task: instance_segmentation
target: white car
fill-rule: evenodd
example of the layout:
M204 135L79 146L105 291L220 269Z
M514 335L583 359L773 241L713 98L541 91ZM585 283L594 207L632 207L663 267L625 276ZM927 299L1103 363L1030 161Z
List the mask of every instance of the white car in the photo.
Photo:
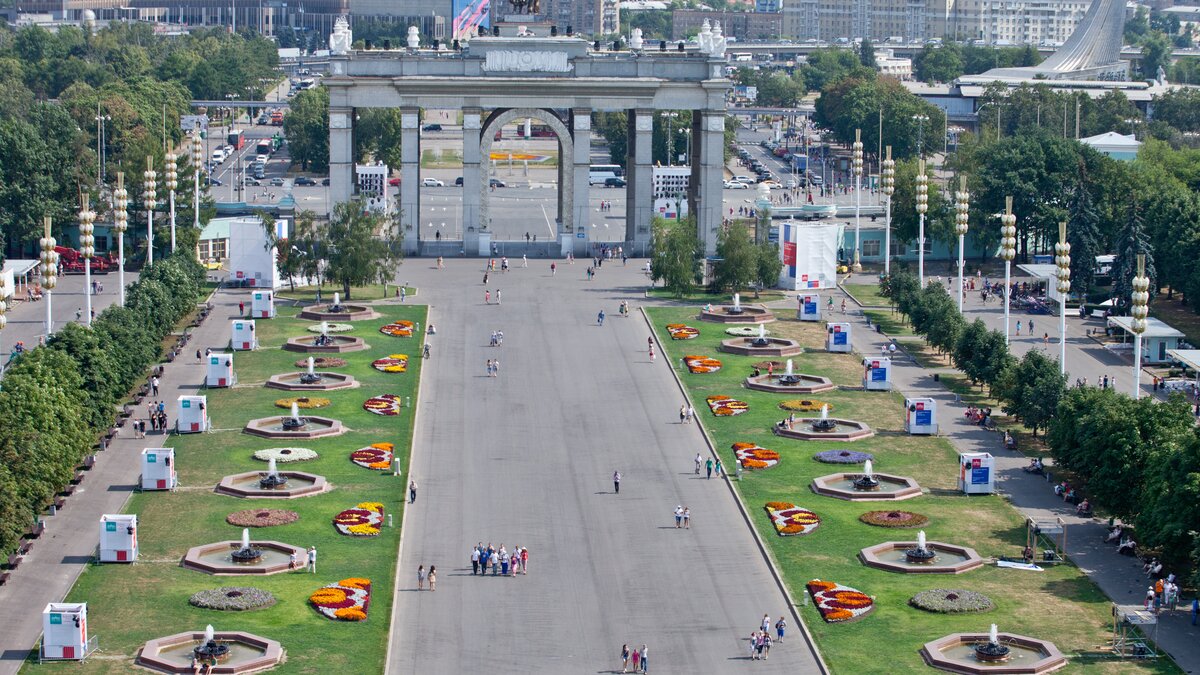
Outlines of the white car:
M445 185L443 181L433 178L424 178L422 181L422 186L427 187L444 187Z
M771 180L765 180L760 183L760 185L766 185L770 189L782 189L783 185L777 181Z
M755 182L751 177L743 175L737 175L732 178L729 182L736 182L745 183L749 184Z
M724 188L729 189L749 189L749 185L745 183L736 181L726 181L724 184Z
M788 189L795 189L799 187L798 181L794 179L789 179L784 183L784 187Z

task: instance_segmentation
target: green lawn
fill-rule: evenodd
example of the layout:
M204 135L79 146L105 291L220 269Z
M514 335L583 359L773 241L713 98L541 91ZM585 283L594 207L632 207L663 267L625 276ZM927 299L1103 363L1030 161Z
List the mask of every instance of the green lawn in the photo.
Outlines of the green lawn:
M903 509L927 514L931 521L925 528L930 539L972 546L984 557L1019 555L1024 542L1023 517L999 496L963 496L955 493L956 453L946 439L908 436L902 432L902 399L898 394L853 390L861 384L860 360L855 355L826 353L822 348L823 326L783 319L767 325L772 334L795 338L810 351L794 359L796 371L830 377L840 388L814 397L832 404L832 415L867 422L877 433L873 438L849 444L795 441L774 436L769 427L788 414L776 406L782 400L795 397L746 390L740 385L757 359L718 353L715 346L725 337L721 326L696 321L694 308L648 308L649 317L725 464L732 470L736 463L730 445L743 440L781 453L781 464L764 471L746 473L736 487L797 601L806 596L805 583L815 577L854 587L875 598L877 610L861 622L827 625L808 602L800 609L833 673L882 674L926 671L918 652L922 643L956 631L985 631L993 621L1000 629L1053 640L1067 655L1094 654L1110 631L1110 604L1078 568L1067 564L1038 573L1002 569L989 565L960 576L895 574L865 567L856 557L862 547L887 541L916 539L912 530L889 530L860 523L857 516L874 509ZM831 448L873 452L878 471L913 477L932 493L896 504L870 502L858 504L815 495L809 487L812 478L845 470L810 459L814 453ZM996 609L981 615L938 615L912 609L907 602L916 592L935 588L959 588L983 592L993 600ZM767 501L789 501L818 513L823 522L817 532L801 537L778 537L762 507ZM1169 661L1143 664L1076 659L1066 672L1124 673L1179 672ZM750 403L749 411L741 416L718 418L708 413L706 395L729 395ZM724 366L715 374L690 374L679 360L684 353L719 357ZM662 326L681 321L701 330L698 339L672 342Z
M862 313L872 322L870 323L879 325L884 333L893 338L903 336L914 336L911 326L904 321L903 315L889 310L866 310Z
M47 666L93 673L128 673L139 647L149 638L215 625L216 630L244 630L280 641L287 652L287 661L277 673L381 673L387 645L400 522L405 494L405 479L362 468L348 461L349 452L375 442L393 442L406 468L412 437L412 408L393 418L365 413L360 404L369 397L389 392L416 399L421 365L417 338L395 338L378 333L379 325L398 318L425 322L425 306L381 306L382 319L358 322L352 334L366 339L371 349L343 355L350 363L336 371L352 374L363 385L359 388L313 394L331 399L332 404L312 413L341 420L352 431L335 438L291 442L261 439L240 433L247 420L281 413L274 400L301 394L262 387L268 375L298 370L292 363L305 356L277 348L288 337L303 335L310 322L294 320L295 309L281 308L278 319L257 321L261 348L254 353L238 352L235 357L236 387L206 391L215 431L207 434L147 438L148 447L161 443L176 449L181 487L176 493L135 493L124 511L139 514L140 561L134 565L90 565L66 599L89 602L92 635L99 635L102 653L83 664ZM261 578L212 576L180 568L179 560L190 546L240 537L240 530L223 520L232 511L258 507L293 509L301 518L290 525L252 530L253 538L276 540L302 547L316 545L319 556L318 574L286 573ZM215 494L211 489L223 475L266 468L250 456L254 450L290 445L312 448L322 455L314 461L280 466L324 475L334 488L321 495L290 500L245 500ZM361 623L331 621L308 606L307 596L319 587L351 576L369 578L373 584L368 619ZM192 608L186 600L195 591L227 585L246 585L266 589L275 595L278 603L269 609L231 613ZM341 536L330 522L337 513L365 501L382 501L397 525L370 539ZM370 368L371 360L394 352L412 356L407 373L385 374Z
M858 284L844 283L840 285L855 298L863 307L890 308L891 304L889 299L881 295L878 283L864 284Z

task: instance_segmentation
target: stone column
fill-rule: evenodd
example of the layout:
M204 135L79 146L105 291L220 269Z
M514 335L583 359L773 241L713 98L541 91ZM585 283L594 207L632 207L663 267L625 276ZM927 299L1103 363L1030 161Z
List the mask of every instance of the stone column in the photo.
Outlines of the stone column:
M353 195L354 173L353 156L352 123L354 112L353 108L330 108L330 140L329 144L330 158L330 196L329 211L332 212L334 205L349 200Z
M401 222L404 238L404 248L407 254L415 254L419 248L419 241L423 238L420 231L420 140L419 115L418 108L404 107L401 111L401 174L400 197L398 207L401 211Z
M574 225L572 250L578 255L590 255L589 245L591 225L589 199L591 108L572 108L571 127L573 138L573 151L572 184L569 214L564 217L564 226ZM581 231L584 235L581 239L578 235Z
M649 244L652 240L651 223L653 214L652 171L652 142L654 118L654 110L628 110L626 176L626 221L625 248L628 255L646 255L649 250Z
M693 112L692 123L692 140L691 177L688 196L690 214L695 216L698 236L704 253L708 257L715 254L717 237L722 223L722 198L724 159L724 121L725 115L723 111L702 110Z
M482 159L481 136L482 110L478 108L463 108L463 143L462 232L464 249L473 251L477 248L478 230L481 225L481 161L487 161ZM443 239L448 234L443 232Z

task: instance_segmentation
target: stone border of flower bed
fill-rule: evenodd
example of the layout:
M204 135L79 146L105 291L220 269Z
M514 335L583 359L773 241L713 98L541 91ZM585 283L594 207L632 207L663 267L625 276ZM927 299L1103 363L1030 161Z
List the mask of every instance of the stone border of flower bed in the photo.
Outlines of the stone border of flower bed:
M274 595L268 591L252 587L221 587L197 592L191 596L188 601L190 605L205 609L225 611L243 611L261 609L273 606L276 602Z
M994 609L994 604L988 596L974 591L959 589L932 589L918 593L909 600L910 606L929 612L946 614L987 612Z
M878 510L864 513L858 517L860 521L869 525L893 529L905 529L926 526L929 522L929 518L921 513L897 510Z
M299 514L294 511L282 509L248 509L230 513L226 518L226 522L232 525L240 527L266 527L284 525L296 522L299 518Z

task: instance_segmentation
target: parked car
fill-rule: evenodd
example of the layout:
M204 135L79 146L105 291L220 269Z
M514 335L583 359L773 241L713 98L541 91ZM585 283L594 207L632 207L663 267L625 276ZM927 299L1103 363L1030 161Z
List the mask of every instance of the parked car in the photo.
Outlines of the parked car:
M610 177L605 179L604 187L626 187L627 183L625 179L620 177Z
M800 183L795 179L789 179L784 182L784 187L790 189L794 189L800 187Z
M455 186L461 187L463 184L464 180L462 176L460 176L455 179Z
M279 177L271 179L270 184L273 186L283 186L285 183L284 179Z
M495 178L489 178L489 187L496 188L502 188L507 187L506 183L499 179Z
M422 131L443 131L442 125L438 124L427 124L422 127Z
M444 187L445 185L443 181L433 178L423 178L422 181L422 186L427 187ZM399 182L397 178L397 185Z
M296 178L294 182L295 186L317 186L317 181L310 177L305 176L301 176Z
M729 189L749 189L749 184L743 182L737 181L726 181L724 184L724 188Z
M330 179L328 177L321 179L321 185L324 186L329 186L330 184Z
M770 189L782 189L783 185L777 181L767 179L769 180L763 180L761 184L766 186Z
M248 178L245 182L246 185L255 186L260 186L262 185L261 181L257 178Z
M393 187L401 185L401 177L394 177L388 180L388 184Z

